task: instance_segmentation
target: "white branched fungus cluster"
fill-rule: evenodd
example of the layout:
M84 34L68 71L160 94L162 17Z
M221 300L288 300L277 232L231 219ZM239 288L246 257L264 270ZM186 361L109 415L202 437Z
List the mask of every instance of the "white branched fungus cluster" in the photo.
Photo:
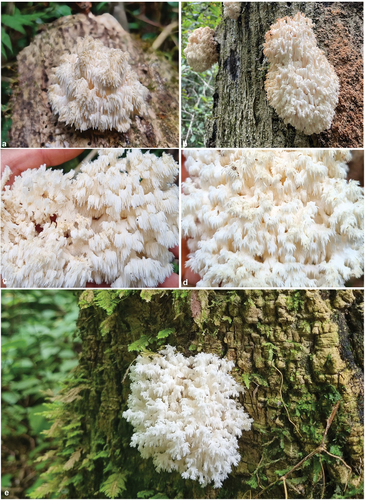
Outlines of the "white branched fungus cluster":
M223 2L224 10L224 16L229 18L233 20L237 20L240 15L241 11L241 2Z
M135 427L130 446L137 447L143 458L152 458L157 471L178 471L184 479L198 480L204 486L213 481L216 488L221 486L223 481L231 471L233 465L237 465L240 460L237 438L242 435L242 430L250 431L252 420L239 403L234 400L243 389L229 373L234 366L233 362L218 358L216 355L203 353L190 357L185 357L173 347L167 346L152 358L139 356L130 373L132 382L127 411L122 416Z
M187 46L184 51L187 62L193 71L198 72L203 72L207 70L218 61L217 43L214 37L214 30L208 27L195 29L189 37Z
M355 180L346 181L347 163L351 157L351 153L340 150L253 151L185 151L186 167L190 176L183 185L182 210L182 234L189 238L188 243L191 253L187 265L202 277L196 286L207 287L223 286L228 287L339 287L352 277L360 277L363 272L364 244L363 220L364 216L363 190Z
M293 18L287 17L278 20L265 35L264 54L270 63L270 67L266 77L265 86L269 103L283 120L285 124L290 124L306 135L317 134L331 127L339 94L339 80L334 69L327 59L322 50L317 47L316 37L312 29L313 25L312 21L299 12Z
M62 57L60 66L55 70L55 79L57 83L49 87L48 95L53 112L59 115L59 121L73 126L78 130L96 129L103 131L115 129L120 132L126 133L131 125L131 117L135 115L144 115L146 111L145 101L149 90L139 82L136 74L128 63L129 54L118 49L106 48L101 41L88 36L84 38L78 38L75 53L66 54Z
M154 287L171 274L173 255L168 249L178 244L178 208L179 202L178 187L173 183L179 169L172 156L164 153L160 159L153 154L133 150L128 152L125 158L121 158L124 150L100 150L98 159L82 166L79 174L48 170L44 164L38 169L27 170L16 178L12 186L4 186L11 174L9 167L5 170L2 181L2 273L9 287L83 287L89 282L110 284L114 287Z

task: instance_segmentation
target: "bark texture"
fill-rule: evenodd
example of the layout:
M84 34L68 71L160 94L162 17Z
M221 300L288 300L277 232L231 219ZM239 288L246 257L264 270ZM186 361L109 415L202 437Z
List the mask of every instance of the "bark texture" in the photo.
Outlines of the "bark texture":
M122 486L116 494L118 498L201 498L285 498L281 477L320 445L331 413L338 401L340 406L327 432L325 445L331 456L324 452L314 454L287 477L288 498L362 498L361 488L363 445L363 382L363 291L180 291L88 291L82 292L80 299L81 310L78 324L83 345L79 366L69 378L66 388L53 404L50 414L54 421L49 435L56 440L57 446L43 485L33 495L53 496L56 492L67 498L105 498L105 485L118 476ZM232 374L247 387L241 401L254 421L251 432L244 432L239 441L242 460L225 481L221 489L202 488L195 481L182 479L178 473L155 472L151 459L142 460L137 450L129 446L132 429L122 417L129 391L129 381L125 374L136 354L128 351L128 346L143 335L150 336L149 349L157 351L156 337L159 331L168 328L176 329L164 342L175 346L187 356L200 351L209 352L234 360L236 367Z
M13 90L12 106L13 110L10 147L101 147L105 148L126 146L141 147L178 147L179 139L178 73L170 64L153 53L143 53L141 42L134 41L110 14L95 17L91 13L87 15L81 14L64 17L46 26L45 30L38 34L30 45L21 51L17 57L19 77L17 85ZM78 37L84 37L90 35L102 41L105 46L126 51L130 54L130 63L141 83L149 89L150 93L147 103L148 114L143 117L136 116L132 121L132 127L125 133L120 133L115 130L103 132L97 130L77 131L72 127L58 121L58 117L52 113L47 94L49 84L53 83L54 69L58 66L63 52L72 51Z
M216 30L216 38L220 44L219 69L216 80L212 118L208 121L206 146L214 147L363 147L363 3L357 2L319 2L315 3L299 2L243 2L241 15L236 22L225 17ZM292 16L298 12L302 12L316 24L314 31L316 35L319 48L323 50L328 60L334 67L340 81L340 92L339 101L331 129L308 137L290 125L285 125L268 103L264 86L268 65L263 54L264 35L277 19L288 15Z

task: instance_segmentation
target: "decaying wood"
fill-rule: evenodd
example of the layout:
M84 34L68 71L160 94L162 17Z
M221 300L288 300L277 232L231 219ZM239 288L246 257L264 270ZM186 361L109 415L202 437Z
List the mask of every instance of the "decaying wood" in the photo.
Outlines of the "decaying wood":
M42 32L36 36L32 43L20 52L17 58L19 78L12 97L13 117L10 143L10 147L124 147L128 146L139 147L179 147L178 98L178 73L170 64L152 52L143 52L142 43L134 40L130 36L110 14L98 16L78 14L64 17L46 26ZM77 38L89 35L102 41L104 45L113 48L118 48L130 54L130 62L141 83L149 89L150 93L148 100L148 115L134 118L130 130L125 134L114 131L101 132L96 130L79 131L58 121L58 117L52 113L47 94L48 87L54 80L54 69L58 66L63 53L74 49Z

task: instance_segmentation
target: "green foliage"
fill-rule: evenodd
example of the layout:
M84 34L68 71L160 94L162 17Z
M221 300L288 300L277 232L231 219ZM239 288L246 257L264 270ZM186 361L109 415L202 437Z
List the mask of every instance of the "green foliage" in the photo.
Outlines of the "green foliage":
M112 314L119 303L126 297L134 293L134 290L127 290L105 289L96 290L87 289L80 294L78 305L82 309L96 305L106 311L108 316Z
M221 15L221 2L194 2L188 3L182 2L182 17L181 34L182 38L181 69L181 101L182 123L182 131L183 147L204 147L205 123L206 117L211 111L213 103L214 81L217 70L217 65L202 73L193 72L187 64L183 51L187 44L188 38L192 31L200 27L209 27L213 29L219 24Z
M154 490L143 490L137 493L137 498L151 498L154 493Z
M10 15L2 13L1 20L2 24L1 47L2 56L6 59L10 56L16 55L20 50L29 44L30 38L34 37L39 26L44 23L71 14L71 9L67 4L51 3L45 9L43 3L35 3L31 5L29 4L21 10L12 3L13 11ZM24 37L14 36L12 30L22 34ZM13 47L12 38L16 40L15 45Z
M339 485L335 488L335 492L332 497L332 498L337 499L356 499L354 498L362 499L364 494L364 482L362 481L357 487L353 486L350 486L344 493Z
M126 483L127 473L114 473L109 476L100 489L101 492L105 494L109 498L117 498L120 494L120 493L126 489Z
M72 291L46 291L36 290L14 291L2 290L1 298L2 306L2 415L3 463L4 471L12 470L10 483L23 476L22 467L34 466L33 458L52 444L44 438L43 432L51 426L43 414L46 408L45 400L46 394L57 393L60 388L60 384L65 377L78 363L77 347L81 343L75 335L76 320L78 315L76 296ZM30 436L34 444L17 459L20 466L15 473L11 462L15 456L13 450L18 448L18 443L24 442L24 435ZM7 456L8 442L10 443L10 452Z
M153 341L153 339L152 335L142 335L139 339L132 343L128 346L128 351L131 352L135 351L140 352L145 351L147 350L147 346Z
M249 389L250 385L250 374L246 373L242 374L242 379L247 389Z
M106 311L108 315L112 314L116 306L119 304L121 297L124 297L128 295L128 291L112 290L94 290L95 299L94 297L94 303Z
M153 351L150 351L146 348L151 344L156 343L156 347L158 348L165 344L165 339L171 334L175 332L175 328L170 328L159 331L155 338L152 334L148 335L143 335L137 340L132 343L128 346L128 351L131 352L135 351L138 352L153 353Z
M173 328L170 328L162 330L157 334L157 339L163 339L169 336L170 334L175 332L175 329Z

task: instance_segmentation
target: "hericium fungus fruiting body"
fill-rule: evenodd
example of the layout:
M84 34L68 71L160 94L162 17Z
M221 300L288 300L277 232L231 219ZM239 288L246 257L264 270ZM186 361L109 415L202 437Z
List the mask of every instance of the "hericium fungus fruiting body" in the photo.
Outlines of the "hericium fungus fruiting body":
M246 150L231 150L213 151L184 151L189 176L183 184L182 209L182 235L188 239L190 253L187 265L202 278L196 285L202 287L341 287L352 277L360 277L363 273L364 245L363 219L364 215L363 190L355 180L346 181L347 163L351 158L351 154L343 150L250 151Z
M161 158L136 150L129 151L123 159L124 149L101 150L97 159L82 166L76 177L74 171L64 175L60 170L51 171L44 165L37 169L27 170L15 179L12 186L4 186L11 174L9 167L5 169L2 181L2 275L9 287L84 287L87 282L110 285L114 287L154 287L171 275L173 254L168 250L178 244L178 210L179 202L178 187L173 183L178 173L178 166L172 156L164 153Z
M88 36L84 38L78 38L75 53L66 54L62 57L60 66L55 70L55 76L56 84L50 86L48 92L49 101L54 113L59 115L59 121L73 126L78 130L96 129L103 131L115 129L119 132L127 132L131 125L131 118L135 115L144 115L146 111L146 100L149 90L139 82L136 74L128 63L129 54L120 50L105 47L101 41Z
M265 35L264 54L270 63L270 67L266 77L265 86L269 103L283 120L285 124L290 124L306 135L317 134L330 128L338 101L340 87L338 78L333 67L328 61L323 51L318 48L315 35L312 29L313 25L312 21L299 12L293 18L288 16L278 20Z
M202 27L193 31L193 33L189 36L188 43L184 51L187 62L193 71L198 72L203 72L207 70L218 61L218 51L217 49L218 45L214 37L214 30L208 27Z
M224 11L223 9L224 16L229 18L233 20L237 20L240 15L241 11L241 2L223 2Z
M198 480L203 487L213 481L215 489L220 487L232 469L240 460L238 440L244 430L249 431L253 421L238 402L234 400L244 390L229 373L235 364L212 354L200 353L195 356L185 357L169 345L152 357L139 356L130 373L131 381L131 393L128 399L128 409L122 416L135 427L130 446L137 447L143 458L152 458L157 471L178 471L184 479Z

